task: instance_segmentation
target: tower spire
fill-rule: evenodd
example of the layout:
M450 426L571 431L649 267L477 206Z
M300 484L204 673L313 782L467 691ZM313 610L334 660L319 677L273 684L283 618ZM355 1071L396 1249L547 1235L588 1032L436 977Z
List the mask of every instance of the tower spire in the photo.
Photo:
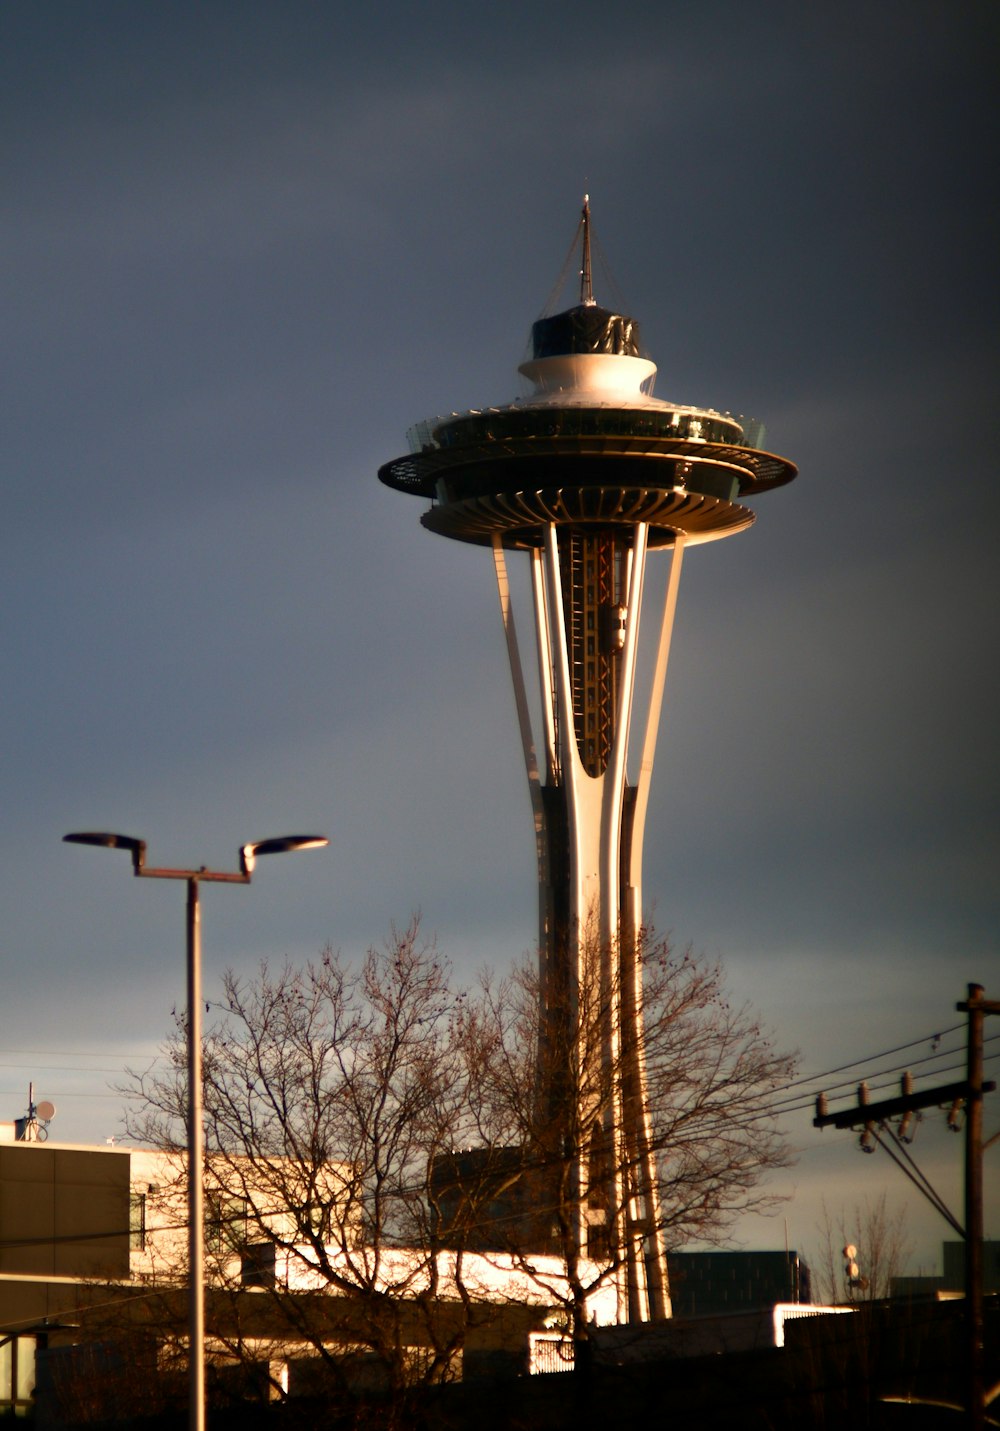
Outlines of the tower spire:
M581 214L582 245L580 279L580 301L581 305L590 307L595 305L592 282L590 222L589 193L585 193L583 197L583 204Z

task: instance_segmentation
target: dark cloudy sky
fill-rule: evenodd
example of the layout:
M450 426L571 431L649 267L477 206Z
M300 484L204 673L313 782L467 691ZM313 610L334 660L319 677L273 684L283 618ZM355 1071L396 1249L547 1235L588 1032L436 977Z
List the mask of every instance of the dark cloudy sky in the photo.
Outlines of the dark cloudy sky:
M658 396L760 416L770 448L800 464L799 481L762 499L752 531L687 557L646 841L645 896L659 927L726 963L731 984L815 1073L912 1041L921 1059L973 979L999 998L998 874L997 69L1000 29L995 3L560 3L471 7L454 3L7 3L0 9L3 283L3 610L0 1118L21 1114L29 1081L60 1106L53 1137L98 1141L120 1130L113 1071L155 1049L183 992L183 898L176 886L130 881L125 857L59 845L66 830L103 827L146 837L152 862L230 866L242 841L300 829L330 833L330 851L262 863L252 889L205 891L206 979L269 954L305 957L330 942L353 954L417 908L464 979L531 946L535 929L533 839L489 555L424 533L419 503L381 487L374 474L420 417L515 397L528 331L559 275L585 187L615 284L596 266L598 299L627 304L659 369ZM886 1160L858 1156L849 1135L815 1133L800 1116L785 1216L792 1246L814 1244L818 1192L838 1205L882 1190L908 1206L925 1269L946 1231ZM961 1148L933 1114L914 1146L957 1207ZM782 1219L740 1228L749 1245L782 1245ZM988 1223L999 1236L997 1145L987 1157Z

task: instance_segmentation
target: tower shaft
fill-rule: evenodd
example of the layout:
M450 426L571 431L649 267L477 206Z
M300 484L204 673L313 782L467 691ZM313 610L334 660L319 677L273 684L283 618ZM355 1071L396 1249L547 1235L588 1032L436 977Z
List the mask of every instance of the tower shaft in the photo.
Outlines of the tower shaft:
M542 548L532 552L535 632L546 744L544 775L539 771L528 725L522 723L526 764L536 818L540 907L540 999L536 1097L537 1140L543 1149L572 1149L573 1168L557 1150L544 1203L556 1202L556 1223L575 1240L578 1254L611 1261L617 1273L621 1320L640 1321L669 1316L669 1297L642 1057L641 955L642 945L640 863L645 800L638 797L648 783L677 584L668 587L669 615L653 679L644 745L650 747L636 786L628 783L626 769L635 690L637 646L648 541L645 525L604 531L549 525ZM525 684L510 605L504 551L498 539L494 543L498 585L518 708L527 712Z
M598 776L607 766L614 735L622 629L629 544L620 532L567 528L557 532L563 607L573 699L573 722L578 752L588 775Z

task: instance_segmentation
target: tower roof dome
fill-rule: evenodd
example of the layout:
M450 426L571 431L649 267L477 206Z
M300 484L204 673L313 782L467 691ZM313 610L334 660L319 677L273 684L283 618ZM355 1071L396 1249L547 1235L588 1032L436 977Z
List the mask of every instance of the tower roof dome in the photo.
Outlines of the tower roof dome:
M539 319L532 325L532 341L533 359L538 359L575 354L602 354L632 357L640 356L638 323L631 317L619 314L593 303L584 302L562 312Z

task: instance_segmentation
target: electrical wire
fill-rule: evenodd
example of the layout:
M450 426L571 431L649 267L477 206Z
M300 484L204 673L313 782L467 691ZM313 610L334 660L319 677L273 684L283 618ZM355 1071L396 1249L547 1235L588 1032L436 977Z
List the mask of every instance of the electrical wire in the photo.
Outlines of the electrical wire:
M39 1048L20 1049L7 1047L4 1052L8 1055L15 1055L26 1058L53 1057L67 1057L129 1059L143 1059L152 1057L156 1062L168 1056L160 1052L152 1055L149 1050L138 1052L120 1052L116 1050L99 1050L89 1051L81 1049L62 1050Z
M773 1100L770 1106L776 1111L786 1114L814 1107L815 1095L806 1095L798 1094L786 1099L780 1098ZM850 1085L835 1085L831 1087L821 1087L816 1091L826 1093L835 1101L839 1098L848 1098L848 1094L837 1094L837 1087L849 1087L852 1094L858 1086L852 1082ZM875 1092L895 1086L896 1079L887 1076L881 1081L869 1083L869 1092ZM934 1070L935 1074L942 1074L965 1071L966 1065L963 1058L963 1062L947 1065L942 1068ZM997 1062L1000 1057L1000 1050L983 1058L984 1066ZM912 1065L882 1071L887 1075L911 1071ZM929 1077L929 1071L925 1071L920 1077ZM783 1089L777 1089L776 1093L781 1093ZM875 1076L881 1078L881 1074Z
M857 1059L822 1073L806 1075L789 1083L786 1087L792 1087L829 1078L838 1073L854 1068L876 1062L881 1059L920 1045L942 1039L954 1032L965 1029L965 1024L961 1023L872 1055Z
M881 1123L877 1129L873 1125L868 1129L875 1140L953 1229L964 1239L966 1235L965 1231L915 1162L886 1123ZM902 1157L882 1138L883 1133L888 1134L891 1138Z

